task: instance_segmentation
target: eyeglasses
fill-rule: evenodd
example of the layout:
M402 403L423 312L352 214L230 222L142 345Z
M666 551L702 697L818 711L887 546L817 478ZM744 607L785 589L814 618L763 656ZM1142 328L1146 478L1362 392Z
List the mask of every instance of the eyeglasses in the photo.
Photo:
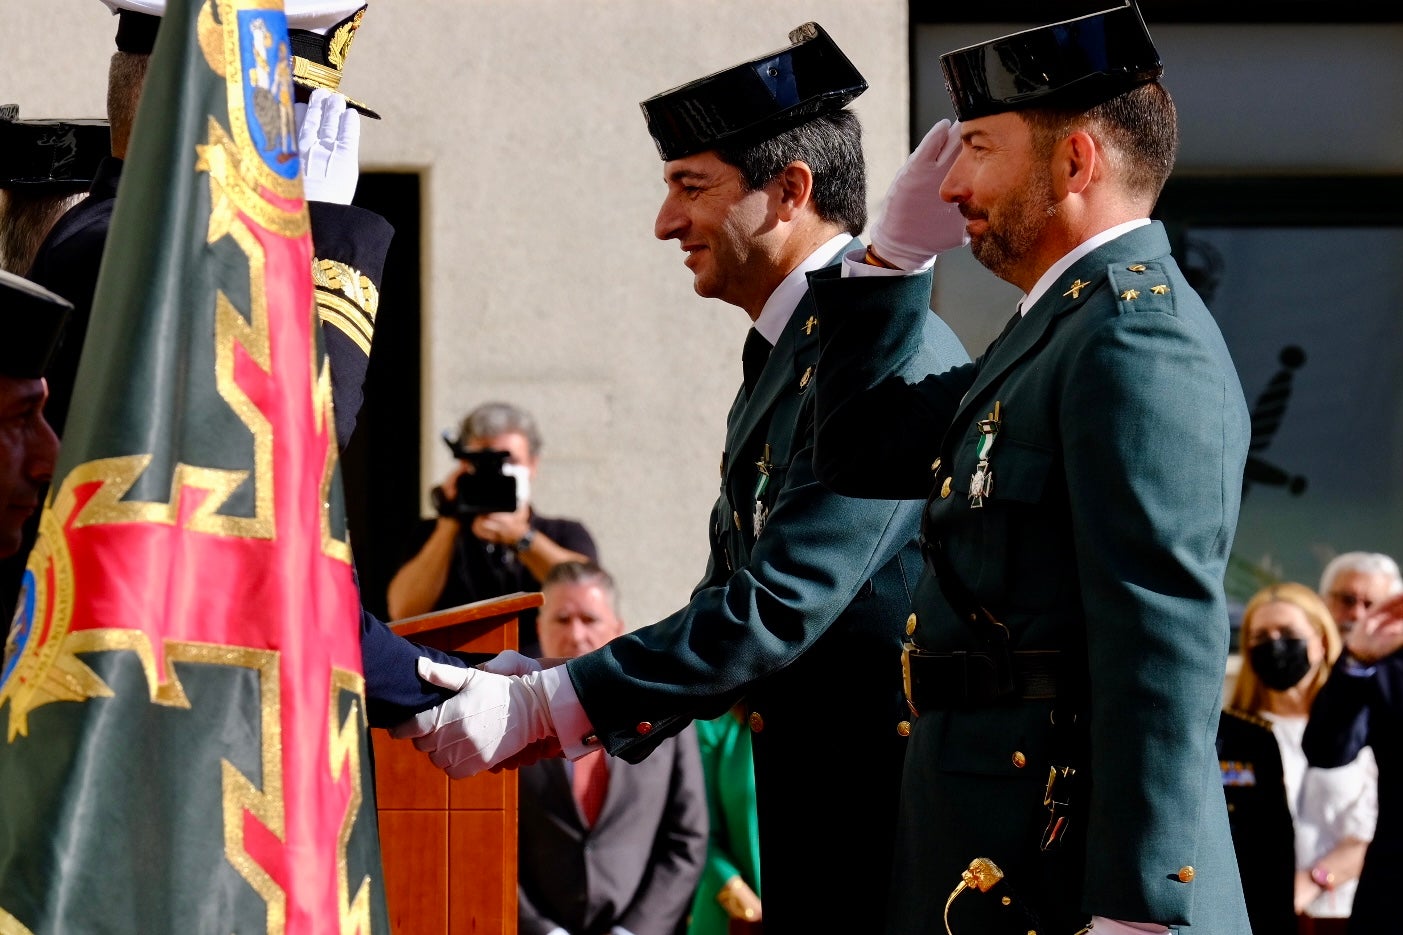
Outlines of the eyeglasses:
M1353 593L1337 591L1332 591L1328 593L1331 598L1341 604L1345 609L1352 610L1357 606L1367 611L1376 603L1372 599L1361 597Z

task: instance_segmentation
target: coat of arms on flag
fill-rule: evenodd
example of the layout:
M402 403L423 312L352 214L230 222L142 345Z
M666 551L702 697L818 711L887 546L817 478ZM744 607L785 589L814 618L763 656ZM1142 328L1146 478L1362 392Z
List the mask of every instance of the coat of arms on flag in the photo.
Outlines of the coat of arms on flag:
M170 3L162 21L115 211L64 443L0 678L0 932L368 932L386 930L365 726L358 601L344 528L329 375L318 342L307 212L301 190L286 19L280 0L190 0Z

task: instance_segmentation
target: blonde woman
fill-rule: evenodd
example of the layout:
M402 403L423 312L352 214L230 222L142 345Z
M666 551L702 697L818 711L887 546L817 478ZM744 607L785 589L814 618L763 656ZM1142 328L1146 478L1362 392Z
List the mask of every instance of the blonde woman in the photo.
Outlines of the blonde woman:
M1302 932L1340 932L1350 912L1354 890L1377 816L1377 766L1367 749L1353 764L1332 770L1308 767L1301 743L1312 704L1343 649L1340 634L1329 610L1315 592L1301 584L1283 583L1262 590L1251 599L1244 610L1241 632L1243 664L1220 731L1219 753L1235 825L1255 824L1259 827L1234 829L1234 837L1248 845L1238 851L1246 888L1259 863L1270 858L1260 846L1278 830L1260 826L1275 822L1273 804L1262 800L1284 787L1295 855L1291 902ZM1247 753L1252 726L1275 737L1279 761L1259 749L1254 757ZM1277 907L1263 910L1278 918Z

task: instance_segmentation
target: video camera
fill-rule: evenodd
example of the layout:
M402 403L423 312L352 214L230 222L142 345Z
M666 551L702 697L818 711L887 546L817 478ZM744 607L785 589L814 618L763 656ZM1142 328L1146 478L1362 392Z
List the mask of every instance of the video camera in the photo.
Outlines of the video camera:
M472 464L473 471L460 474L456 481L456 496L450 500L444 495L440 487L435 486L431 494L437 511L443 516L469 519L482 514L515 511L518 505L517 478L504 470L510 452L490 449L468 450L462 446L461 441L444 432L442 438L456 459Z

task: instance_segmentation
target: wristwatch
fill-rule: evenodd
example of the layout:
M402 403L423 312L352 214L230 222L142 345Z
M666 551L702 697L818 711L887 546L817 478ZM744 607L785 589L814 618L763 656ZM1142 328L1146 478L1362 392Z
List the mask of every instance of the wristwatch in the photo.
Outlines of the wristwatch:
M513 550L519 554L526 552L530 547L533 542L536 535L536 530L532 528L528 528L524 535L513 544Z

